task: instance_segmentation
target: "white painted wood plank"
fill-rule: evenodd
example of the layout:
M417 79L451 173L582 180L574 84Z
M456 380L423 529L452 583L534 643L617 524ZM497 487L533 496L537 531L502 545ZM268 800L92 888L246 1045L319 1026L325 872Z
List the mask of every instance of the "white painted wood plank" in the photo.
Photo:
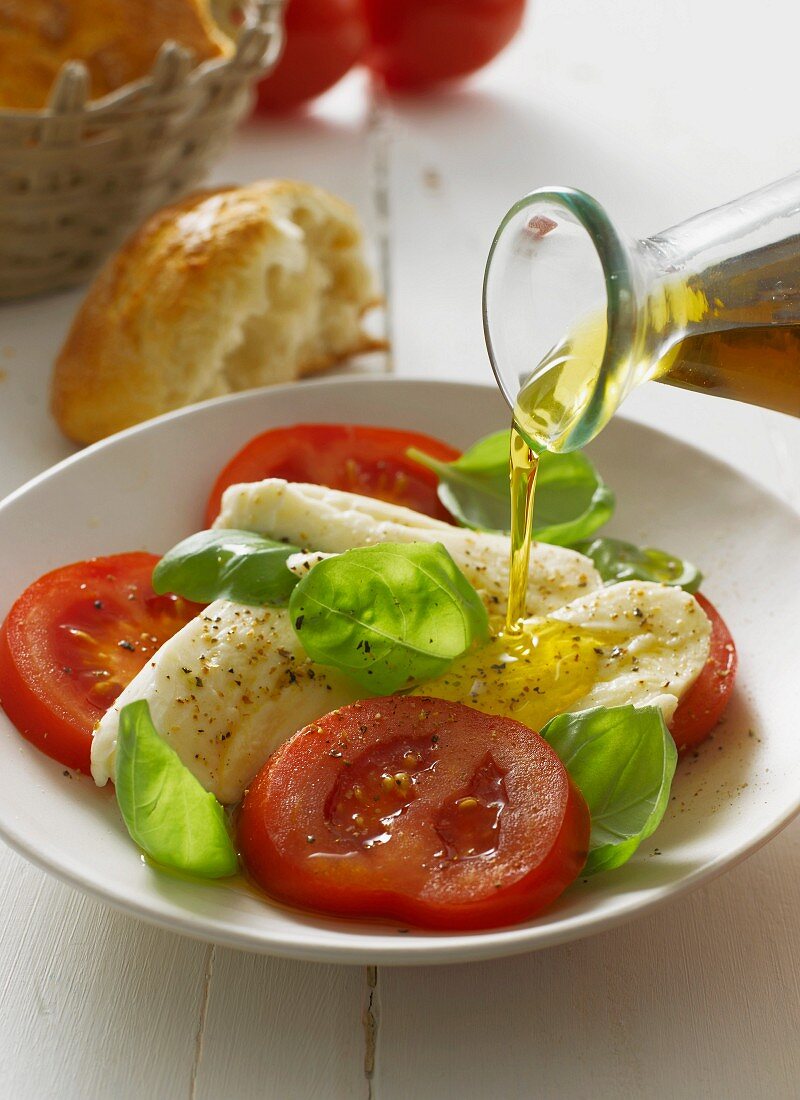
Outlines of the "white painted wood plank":
M391 135L389 208L391 239L392 324L398 373L489 379L479 314L482 268L492 233L509 204L533 187L559 183L582 187L602 200L623 229L642 236L796 169L796 157L781 135L791 130L792 37L775 32L794 15L790 4L774 4L765 19L753 19L746 6L720 1L620 4L614 0L542 0L532 5L526 33L494 66L468 86L436 100L388 101L382 106ZM796 825L740 869L660 913L593 940L505 962L428 970L382 970L379 983L381 1024L374 1094L377 1100L483 1097L709 1097L795 1096L800 1075L796 1022L800 1015L800 925L797 921L800 826ZM739 465L785 499L800 502L800 427L789 419L652 385L632 397L625 412Z
M285 178L302 180L326 188L355 205L371 229L372 174L369 135L370 113L367 79L363 73L355 72L302 115L255 117L241 126L229 151L213 169L211 183L239 183L258 179Z
M259 957L225 949L216 949L211 987L195 1090L196 1100L212 1100L225 1095L241 1100L358 1100L368 1094L363 1067L363 1033L361 1017L366 975L362 968L328 966Z
M781 1100L797 1096L800 1068L797 1022L800 1017L800 975L797 964L797 914L800 909L800 825L795 825L750 861L694 894L623 928L577 943L499 962L428 969L383 969L378 980L382 1019L374 1094L376 1100L446 1100L494 1096L509 1100L528 1100L532 1097L663 1100L675 1097L746 1098L762 1095Z
M0 1092L21 1097L97 1097L188 1096L191 1090L196 1037L206 996L204 1076L194 1083L211 1096L224 1079L215 1070L216 1055L237 1082L238 1095L306 1095L291 1091L264 1092L264 1036L251 1031L255 1046L249 1052L236 1042L233 1068L217 1037L240 1033L243 974L250 976L250 1018L269 1025L273 1082L330 1081L340 1090L319 1095L358 1095L350 1085L364 1085L361 1067L360 974L332 969L312 979L316 967L223 953L212 990L206 988L207 948L123 917L49 879L8 850L0 850L0 892L5 927L0 938L0 973L6 975L0 1032ZM363 94L364 77L357 74L306 118L295 123L255 123L243 129L213 176L218 182L242 182L276 175L310 180L343 195L356 205L374 243L367 102ZM83 290L0 306L0 497L73 450L48 415L48 387L52 364ZM265 1002L277 1018L258 1016L257 1005L267 987L280 995ZM303 1028L312 1019L316 1030L313 1044ZM320 999L319 988L329 989L329 999ZM221 1001L231 1016L215 1011Z
M0 1092L5 1097L67 1100L140 1100L144 1097L187 1097L195 1053L196 1029L203 992L203 962L205 946L122 915L48 877L4 847L0 849L0 911L3 917L0 950Z
M78 290L17 303L0 303L0 498L49 466L74 452L75 447L63 437L48 412L49 382L52 364L64 339L74 312L82 298L84 291Z

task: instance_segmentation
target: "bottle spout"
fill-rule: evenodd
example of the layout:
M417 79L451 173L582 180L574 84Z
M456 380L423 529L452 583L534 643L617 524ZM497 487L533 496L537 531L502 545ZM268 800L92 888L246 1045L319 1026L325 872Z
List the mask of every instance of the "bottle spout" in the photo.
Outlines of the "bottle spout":
M629 375L633 367L635 349L642 343L640 298L650 273L634 242L629 242L618 232L601 206L586 193L569 188L548 188L532 192L517 203L504 218L492 242L484 277L483 320L487 348L494 375L526 438L535 450L571 450L583 445L603 427L634 382Z
M527 441L536 450L570 451L586 444L601 430L634 387L652 378L790 411L800 386L800 363L793 351L800 339L800 173L641 242L623 236L592 196L569 188L546 188L529 193L508 211L492 242L484 277L483 320L487 347L494 375ZM773 349L791 379L792 401L774 396L754 377L743 381L738 346L752 350L752 337L731 337L732 330L756 330Z

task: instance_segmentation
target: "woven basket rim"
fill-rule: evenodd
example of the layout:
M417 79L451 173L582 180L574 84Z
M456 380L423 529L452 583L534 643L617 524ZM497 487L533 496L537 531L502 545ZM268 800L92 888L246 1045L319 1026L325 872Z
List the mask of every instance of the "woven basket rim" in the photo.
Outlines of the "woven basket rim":
M282 46L282 36L274 31L280 30L281 16L287 0L256 0L250 5L232 54L227 57L215 57L192 65L183 82L184 86L202 83L208 78L224 76L231 70L239 71L270 67L276 58L271 56L277 42ZM86 100L76 111L55 111L49 104L39 108L0 108L0 123L23 120L33 121L62 120L91 117L97 119L138 101L152 90L159 59L165 51L171 51L193 60L192 51L171 39L167 39L162 45L148 73L137 80L129 82L101 97ZM240 46L246 31L260 30L264 37L263 47L257 61L243 61ZM66 70L88 72L82 59L70 59L62 64L51 86L50 97Z

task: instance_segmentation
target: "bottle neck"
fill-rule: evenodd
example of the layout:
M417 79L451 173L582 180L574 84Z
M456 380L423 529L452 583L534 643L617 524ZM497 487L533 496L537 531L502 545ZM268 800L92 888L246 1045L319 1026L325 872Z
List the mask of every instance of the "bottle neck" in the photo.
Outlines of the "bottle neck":
M700 215L639 243L638 254L650 269L651 289L671 302L676 327L683 325L683 333L675 332L675 338L740 327L797 324L800 320L800 172L734 201Z

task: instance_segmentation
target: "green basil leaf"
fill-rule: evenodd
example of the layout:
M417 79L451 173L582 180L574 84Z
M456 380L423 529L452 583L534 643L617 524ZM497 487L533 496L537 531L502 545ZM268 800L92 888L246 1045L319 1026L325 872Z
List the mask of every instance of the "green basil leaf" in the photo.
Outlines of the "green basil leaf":
M442 674L452 661L467 651L476 642L488 639L488 617L483 603L442 545L422 543L386 544L351 550L320 562L302 578L292 594L289 610L296 633L308 655L319 664L336 666L373 694L391 693Z
M591 558L604 581L611 583L630 580L650 581L680 587L690 593L697 592L703 579L703 573L690 562L682 560L664 551L649 547L641 548L628 542L608 537L600 537L593 540L584 540L573 544L573 548Z
M501 431L481 439L457 459L450 463L439 461L413 447L407 451L408 457L436 473L439 480L438 495L445 508L464 526L479 530L508 530L510 517L509 461L510 437L509 431Z
M508 477L509 462L510 434L509 430L501 430L482 438L475 443L457 459L450 463L442 463L442 465L454 467L463 472L494 473Z
M182 541L165 555L154 569L152 584L157 593L171 592L193 601L208 603L218 598L228 598L238 603L260 606L285 606L298 579L286 566L287 557L298 551L296 547L273 541L251 532L228 529L213 529L199 532Z
M578 539L587 537L607 522L613 514L615 503L614 494L605 484L589 459L580 450L562 454L543 452L539 458L534 510L533 537L540 541L564 545L568 545Z
M590 848L584 875L618 867L630 858L642 842L654 832L664 815L677 762L677 750L659 708L624 706L609 708L600 707L580 713L560 715L546 724L540 733L554 749L587 802L591 816Z
M160 737L153 724L147 701L137 701L124 706L120 713L115 765L115 791L120 810L131 837L143 851L159 864L198 876L215 878L233 875L238 869L237 856L229 835L224 810L213 794L207 792L182 762L175 751Z
M542 453L539 457L534 515L533 535L537 540L565 545L592 534L610 518L614 509L614 495L604 483L591 462L581 451L566 454ZM479 530L508 531L510 518L509 455L509 432L502 431L483 438L453 463L441 462L413 448L407 452L408 456L435 472L439 478L438 495L444 506L462 525Z

